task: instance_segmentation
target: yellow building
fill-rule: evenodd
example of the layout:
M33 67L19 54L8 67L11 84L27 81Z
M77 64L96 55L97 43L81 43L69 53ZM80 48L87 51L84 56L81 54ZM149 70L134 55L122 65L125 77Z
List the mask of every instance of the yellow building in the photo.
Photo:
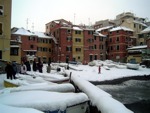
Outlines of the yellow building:
M10 61L10 45L11 29L11 8L12 0L0 0L0 59Z
M52 50L52 45L51 47L52 37L47 35L42 32L35 32L35 35L39 36L38 37L37 42L38 40L37 45L37 52L36 57L37 55L38 59L40 59L44 62L42 63L46 63L51 62L51 58L52 54L51 56Z
M128 53L127 62L134 63L141 63L146 49L147 49L147 45L142 45L144 46L134 46L130 48L126 49L128 50Z
M82 62L84 58L83 47L84 43L83 38L83 30L81 28L77 27L73 27L73 43L72 41L73 45L73 49L72 47L73 51L73 60L75 61Z

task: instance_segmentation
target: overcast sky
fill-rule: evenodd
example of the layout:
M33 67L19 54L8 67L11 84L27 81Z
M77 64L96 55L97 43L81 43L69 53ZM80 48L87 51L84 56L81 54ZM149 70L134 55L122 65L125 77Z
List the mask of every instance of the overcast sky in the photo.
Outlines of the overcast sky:
M45 24L53 20L61 19L62 18L72 22L72 23L79 24L87 24L85 25L94 24L96 20L97 21L107 19L113 19L119 14L125 12L129 12L129 11L136 14L136 16L146 18L146 17L150 19L150 0L12 0L12 20L11 27L22 27L27 28L31 30L44 32L45 30ZM27 24L27 18L28 20L28 27ZM32 26L34 26L34 30L33 28Z

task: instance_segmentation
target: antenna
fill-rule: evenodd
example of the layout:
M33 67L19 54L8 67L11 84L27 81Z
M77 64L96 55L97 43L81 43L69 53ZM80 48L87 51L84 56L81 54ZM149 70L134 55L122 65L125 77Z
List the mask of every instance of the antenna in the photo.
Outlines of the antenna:
M32 32L34 32L34 23L32 23Z
M76 14L74 12L74 26L75 24L75 18Z
M28 31L28 25L29 19L27 17L26 24L26 28Z
M90 27L90 18L88 18L89 24Z

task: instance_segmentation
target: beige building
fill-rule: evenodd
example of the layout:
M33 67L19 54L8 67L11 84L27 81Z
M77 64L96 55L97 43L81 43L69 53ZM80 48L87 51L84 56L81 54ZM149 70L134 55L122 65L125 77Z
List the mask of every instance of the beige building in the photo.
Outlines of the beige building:
M10 60L10 45L11 29L11 8L12 0L0 0L0 59L5 60L11 61Z
M120 26L124 26L129 28L133 30L134 32L134 37L135 37L137 41L136 40L136 45L140 45L140 41L141 42L139 37L138 36L139 33L147 27L146 23L145 25L146 21L145 20L147 19L144 18L136 17L133 13L129 12L124 12L126 13L122 13L116 16L116 19L113 21L117 24L116 25Z

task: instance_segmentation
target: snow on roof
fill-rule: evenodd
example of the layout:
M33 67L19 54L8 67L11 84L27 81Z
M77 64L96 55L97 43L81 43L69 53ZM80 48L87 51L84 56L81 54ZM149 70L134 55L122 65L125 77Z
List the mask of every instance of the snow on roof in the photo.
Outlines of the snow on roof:
M97 107L99 111L100 110L103 113L134 113L128 109L120 102L112 98L111 95L97 87L92 84L91 83L76 76L72 76L72 79L75 84L85 93L86 93L92 103L92 105Z
M88 101L88 98L86 94L82 93L60 93L56 92L40 91L24 91L20 92L16 92L8 94L4 94L0 95L0 103L3 104L11 106L19 107L23 107L32 108L43 111L53 111L60 110L64 111L67 107L78 104Z
M1 113L42 113L44 112L31 108L17 107L10 106L2 104L0 104L0 109Z
M43 32L34 32L35 36L36 35L40 38L46 38L51 39L53 37L48 36Z
M58 24L61 22L57 20L53 21Z
M129 28L122 26L117 26L119 27L115 27L109 30L111 31L109 32L121 30L128 31L132 31L133 33L133 30Z
M139 33L149 33L150 31L150 26L146 28L142 31Z
M147 27L147 25L139 21L135 20L133 22L141 25Z
M17 28L16 32L15 30L14 32L13 29L11 34L19 35L32 36L37 36L35 34L23 28Z
M75 30L83 31L84 30L78 27L73 27L74 31Z
M130 48L128 48L128 50L139 49L146 49L147 47L147 45L143 45L141 46L134 46Z
M106 37L106 35L104 35L96 31L94 34L94 35L104 37Z
M33 90L31 91L36 90L47 91L62 92L74 92L75 90L74 86L73 85L69 83L63 84L56 84L52 85L47 83L37 83L39 84L27 85L14 88L6 88L0 92L2 93L9 92L13 92L26 91L30 91Z
M114 26L105 26L107 27L103 27L96 30L97 32L98 30L98 32L103 30L112 28Z

